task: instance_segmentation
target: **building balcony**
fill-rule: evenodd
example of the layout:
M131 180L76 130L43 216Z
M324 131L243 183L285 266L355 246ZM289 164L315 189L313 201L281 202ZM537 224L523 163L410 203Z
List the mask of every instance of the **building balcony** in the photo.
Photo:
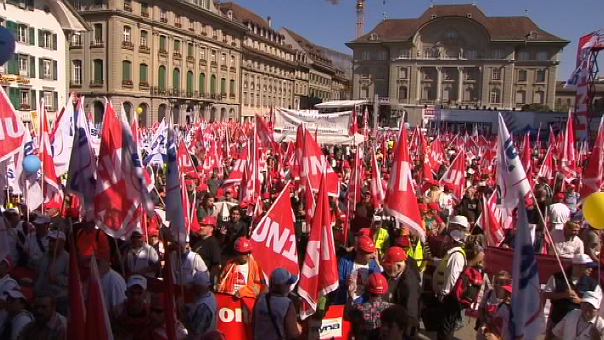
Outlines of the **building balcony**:
M97 40L93 40L90 45L91 48L102 48L106 45L104 45L104 41Z
M149 18L150 14L149 16L149 11L141 11L141 16L147 18Z
M132 6L132 4L130 3L124 3L124 9L125 11L132 12L133 11Z
M194 56L187 56L186 59L187 62L194 63L195 61L195 60Z
M167 23L168 21L169 20L165 17L161 17L160 20L161 23Z
M227 71L228 69L226 65L221 65L220 69L223 71Z
M235 99L236 97L235 93L230 93L229 96L230 99Z
M231 41L231 46L236 47L237 47L237 44L234 40L232 43Z
M133 88L133 81L131 80L122 80L122 87L127 88Z
M178 52L174 52L173 55L173 59L178 60L182 60L182 55Z
M141 53L150 54L150 48L147 46L142 45L140 46L139 47L139 52Z
M236 68L231 66L229 70L230 70L230 72L236 73Z
M204 59L200 59L199 61L199 65L201 66L205 66L207 65L207 61Z
M77 9L81 11L91 11L104 10L108 8L106 4L89 4L91 5L85 4L80 4Z
M158 55L161 57L166 57L168 56L168 52L164 49L159 49L158 51Z
M69 85L71 89L72 88L81 88L82 86L82 82L80 81L75 81L77 82L71 81Z
M130 41L122 41L122 48L130 50L134 50L134 44Z
M207 32L206 31L202 31L201 34L201 35L206 36L207 36Z
M83 47L82 41L80 40L78 41L71 41L69 46L71 50L72 49L79 49Z
M103 79L98 79L100 80L91 80L90 85L91 88L96 87L101 87L105 84L104 83Z
M142 90L149 90L150 85L149 84L147 81L140 81L139 84L139 89Z
M226 92L222 92L220 95L220 99L225 99L227 98L227 94Z
M217 67L217 62L216 61L212 61L211 64L212 67Z
M218 40L218 36L217 35L213 35L213 37L211 37L215 40Z

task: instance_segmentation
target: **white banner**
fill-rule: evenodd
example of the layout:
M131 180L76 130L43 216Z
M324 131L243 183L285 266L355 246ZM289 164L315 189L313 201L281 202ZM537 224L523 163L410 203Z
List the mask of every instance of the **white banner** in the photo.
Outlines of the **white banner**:
M320 113L316 110L299 110L275 109L275 130L285 134L295 134L298 125L305 124L306 127L313 135L318 128L318 135L343 135L348 136L349 127L349 123L352 111L346 111L335 113Z

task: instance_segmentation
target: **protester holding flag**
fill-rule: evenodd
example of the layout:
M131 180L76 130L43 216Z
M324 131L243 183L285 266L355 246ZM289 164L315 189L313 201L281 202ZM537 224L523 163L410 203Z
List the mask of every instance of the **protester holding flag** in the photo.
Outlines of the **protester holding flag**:
M252 255L252 246L249 240L244 237L239 237L234 244L234 250L237 255L234 259L228 260L218 280L218 284L215 288L215 291L235 296L239 298L248 297L257 297L263 289L264 281L259 265Z
M123 256L124 260L124 270L130 275L142 275L148 278L155 278L160 268L159 256L154 248L144 241L142 230L138 228L133 230L130 236L130 243Z
M367 300L365 294L365 286L370 275L376 273L380 273L383 271L375 258L376 248L372 239L369 236L363 235L357 238L354 253L340 257L338 264L339 285L334 302L342 304L346 302L351 296L354 302ZM350 287L356 288L350 297Z
M68 306L68 282L69 260L69 254L65 251L64 247L66 240L65 234L62 231L54 230L49 233L47 237L49 241L48 247L48 251L43 254L39 262L36 272L37 275L34 286L34 293L40 293L46 291L50 292L54 295L56 302L56 310L62 314L67 314Z

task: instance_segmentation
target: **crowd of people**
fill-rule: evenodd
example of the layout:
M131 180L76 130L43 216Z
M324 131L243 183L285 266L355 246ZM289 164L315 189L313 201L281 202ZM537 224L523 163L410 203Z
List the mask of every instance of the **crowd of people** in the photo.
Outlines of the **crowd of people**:
M75 252L82 281L86 289L91 262L96 260L114 340L167 339L164 294L154 288L166 278L166 269L171 267L174 282L185 289L188 298L177 298L176 325L178 339L221 339L225 337L216 329L218 316L215 293L256 300L252 315L254 339L319 339L320 322L329 305L345 305L345 316L350 322L354 339L378 339L387 340L416 339L422 331L435 332L438 340L453 339L455 333L464 323L466 311L477 304L476 339L510 339L512 281L510 272L502 271L488 278L485 269L485 231L478 221L484 205L496 188L493 169L481 167L480 157L472 159L466 169L466 187L463 197L455 198L453 187L438 180L422 181L423 162L417 159L411 173L417 185L416 195L427 238L423 238L389 215L375 199L370 186L372 171L362 173L361 200L348 212L348 186L358 148L325 145L323 152L340 180L340 197L330 197L333 230L338 260L339 288L321 299L317 313L304 321L299 318L300 298L292 289L298 279L285 268L278 268L264 277L261 264L256 261L250 239L253 230L287 183L293 187L291 200L295 219L295 234L300 264L306 251L310 229L307 223L304 187L297 185L290 165L279 161L280 153L268 150L262 185L262 198L255 202L239 199L239 185L224 185L236 161L228 158L207 177L183 173L190 201L196 206L196 226L192 226L186 243L174 241L165 216L165 169L157 168L154 195L155 211L124 239L114 239L97 227L95 221L80 217L75 196L66 194L64 203L47 203L42 211L29 213L18 196L11 195L3 211L8 249L0 264L0 340L67 340L66 319L68 315L70 255ZM584 223L578 205L577 180L567 184L563 179L536 178L532 198L526 201L528 222L535 226L534 248L537 253L554 254L570 259L573 266L551 276L542 293L551 303L545 339L604 339L604 322L599 315L602 293L592 268L599 266L601 232ZM366 169L371 169L371 160L375 155L386 189L394 151L394 143L383 143L374 156L368 151L360 161ZM516 211L499 247L514 248ZM435 177L440 178L455 158L457 150L451 148ZM535 165L543 160L535 153Z

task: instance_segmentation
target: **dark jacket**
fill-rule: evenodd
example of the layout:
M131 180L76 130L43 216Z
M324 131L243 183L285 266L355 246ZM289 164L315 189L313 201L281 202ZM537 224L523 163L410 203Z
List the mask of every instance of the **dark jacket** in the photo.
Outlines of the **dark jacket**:
M556 300L551 300L551 305L550 316L554 325L561 321L570 311L580 308L580 304L575 304L569 299L558 299ZM585 291L594 291L598 285L598 281L589 276L582 276L575 285L571 283L571 288L581 297ZM569 289L567 285L562 272L554 273L555 287L555 293L565 292ZM571 278L570 272L567 272L567 277Z
M408 317L408 327L405 331L405 336L412 336L416 335L419 329L420 311L420 299L422 290L420 283L420 273L415 259L408 257L405 261L406 266L405 269L398 279L389 278L386 272L383 273L388 280L389 285L395 285L384 297L385 301L400 305L406 308Z

